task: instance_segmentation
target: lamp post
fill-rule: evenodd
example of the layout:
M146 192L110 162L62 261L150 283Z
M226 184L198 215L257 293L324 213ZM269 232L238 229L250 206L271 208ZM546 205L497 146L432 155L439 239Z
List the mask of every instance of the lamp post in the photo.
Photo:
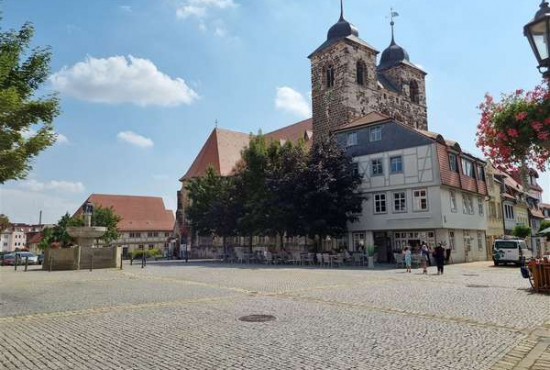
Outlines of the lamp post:
M539 11L536 14L533 20L524 27L524 34L528 39L532 49L538 62L538 68L545 79L550 79L550 7L547 0L542 0Z

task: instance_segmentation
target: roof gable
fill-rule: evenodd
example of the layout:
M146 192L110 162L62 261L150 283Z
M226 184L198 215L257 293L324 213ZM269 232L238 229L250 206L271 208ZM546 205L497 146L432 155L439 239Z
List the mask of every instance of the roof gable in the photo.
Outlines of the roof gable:
M173 230L175 220L173 212L165 209L163 198L158 197L115 195L93 194L86 200L92 203L95 207L112 208L115 213L122 218L118 225L119 230L124 231L169 231ZM82 207L80 207L74 215L78 215L82 213Z

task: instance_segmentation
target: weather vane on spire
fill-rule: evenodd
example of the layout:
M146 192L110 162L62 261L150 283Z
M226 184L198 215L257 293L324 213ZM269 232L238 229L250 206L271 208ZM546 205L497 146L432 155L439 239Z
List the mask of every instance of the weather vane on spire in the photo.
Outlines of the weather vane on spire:
M395 23L394 18L395 18L399 16L399 13L393 10L395 9L391 8L390 9L390 17L389 17L391 21L390 23L392 31L392 42L394 42L394 29Z

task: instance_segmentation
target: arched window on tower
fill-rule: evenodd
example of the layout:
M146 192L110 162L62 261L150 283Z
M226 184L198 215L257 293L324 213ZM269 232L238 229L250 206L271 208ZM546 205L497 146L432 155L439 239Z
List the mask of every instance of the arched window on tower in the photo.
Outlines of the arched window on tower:
M419 104L420 102L420 92L419 87L417 81L413 80L410 83L410 93L411 101L414 103Z
M360 61L357 62L356 69L357 73L356 80L357 84L361 85L365 85L366 83L366 66L364 62L360 60Z
M326 70L326 84L327 88L331 88L334 87L334 70L333 66L328 66Z

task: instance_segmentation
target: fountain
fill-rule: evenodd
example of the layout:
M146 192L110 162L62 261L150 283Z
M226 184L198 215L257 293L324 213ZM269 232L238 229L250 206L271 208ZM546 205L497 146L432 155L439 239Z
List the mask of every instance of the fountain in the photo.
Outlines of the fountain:
M85 222L85 226L73 227L68 227L67 231L69 235L77 240L78 246L83 247L93 247L95 240L103 236L107 231L107 227L95 227L91 226L91 222L93 211L93 205L91 202L87 202L82 206Z

